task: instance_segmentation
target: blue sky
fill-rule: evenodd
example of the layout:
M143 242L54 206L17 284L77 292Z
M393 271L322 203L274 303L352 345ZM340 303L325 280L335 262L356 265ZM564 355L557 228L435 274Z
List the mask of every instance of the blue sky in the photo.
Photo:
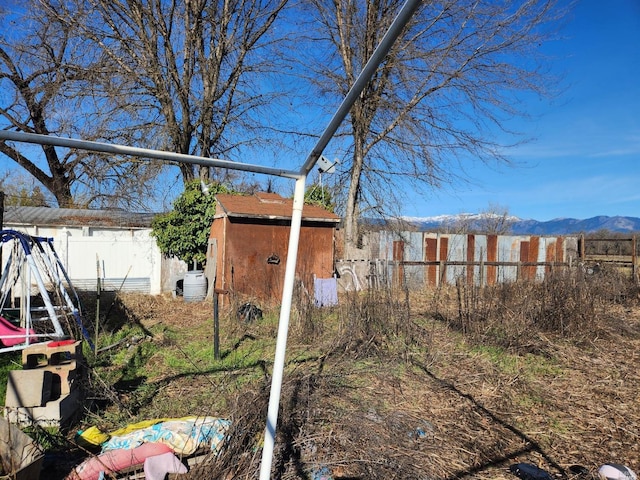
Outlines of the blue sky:
M468 184L447 187L434 193L430 200L417 199L414 205L407 205L405 214L411 216L429 216L445 214L476 213L497 205L508 209L509 214L543 221L563 217L584 219L599 215L640 217L640 0L583 0L578 2L560 32L563 38L550 44L547 51L556 58L553 69L558 73L564 73L563 93L550 102L533 101L529 110L534 119L519 122L514 127L535 140L507 152L513 166L471 166L468 171L472 181Z
M471 182L457 183L432 192L426 198L419 196L404 205L402 215L423 217L447 214L476 213L498 206L521 218L530 218L543 221L563 217L584 219L599 215L640 217L640 0L578 0L559 33L562 38L549 44L546 51L555 58L552 69L558 74L564 74L563 93L551 101L532 100L528 108L532 119L515 123L511 126L534 140L506 152L513 166L464 165ZM6 159L0 159L0 175L10 164ZM305 158L301 158L290 166L296 170Z

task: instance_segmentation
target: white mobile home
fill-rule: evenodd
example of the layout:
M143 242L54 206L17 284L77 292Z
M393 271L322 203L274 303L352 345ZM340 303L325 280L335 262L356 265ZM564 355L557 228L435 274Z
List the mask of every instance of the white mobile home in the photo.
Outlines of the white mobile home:
M187 268L182 261L164 259L151 233L151 222L155 214L125 212L121 210L92 210L39 207L5 206L2 229L9 229L35 236L52 238L54 247L73 285L78 289L96 290L98 275L103 289L141 292L155 295L175 288L175 283Z

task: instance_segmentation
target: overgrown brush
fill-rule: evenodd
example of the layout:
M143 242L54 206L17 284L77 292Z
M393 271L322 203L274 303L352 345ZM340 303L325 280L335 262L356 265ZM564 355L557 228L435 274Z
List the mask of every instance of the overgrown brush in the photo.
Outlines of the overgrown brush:
M529 281L507 282L492 286L469 285L462 278L455 285L455 306L438 304L434 306L438 318L447 321L451 326L468 335L483 341L490 341L501 346L527 351L536 350L536 335L541 334L556 334L566 337L578 338L596 334L598 325L612 318L612 307L637 301L637 285L614 269L601 268L597 273L588 273L581 269L548 271L542 281ZM448 298L440 295L439 299Z
M332 307L319 307L315 305L315 300L309 292L299 282L294 290L295 306L294 313L297 317L297 322L293 322L292 329L302 342L311 343L322 337L325 332L325 320L335 309Z
M410 302L407 290L390 286L383 286L358 292L352 291L341 294L339 304L333 307L316 307L310 297L302 295L296 296L296 308L297 322L294 330L300 339L311 344L323 339L327 344L327 351L340 351L357 358L373 355L403 354L407 347L415 343L418 333L410 318Z
M229 405L229 413L230 427L227 433L229 440L219 454L212 453L203 461L190 469L189 473L183 476L187 479L216 478L222 479L241 478L257 478L261 458L265 421L268 404L268 385L265 383L256 390L248 390L234 398Z

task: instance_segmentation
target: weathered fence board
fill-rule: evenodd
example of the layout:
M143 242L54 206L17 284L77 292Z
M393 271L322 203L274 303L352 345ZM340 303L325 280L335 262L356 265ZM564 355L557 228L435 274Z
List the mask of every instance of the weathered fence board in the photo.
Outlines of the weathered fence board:
M452 284L461 280L470 284L489 285L522 279L531 280L542 280L553 268L566 267L576 263L578 255L578 237L505 236L501 235L449 234L418 232L377 232L369 238L369 251L378 252L378 258L366 260L366 251L361 252L363 258L337 260L336 269L340 277L339 284L342 290L358 290L367 286L385 284L390 281L397 285L401 283L412 289L438 285L442 282Z

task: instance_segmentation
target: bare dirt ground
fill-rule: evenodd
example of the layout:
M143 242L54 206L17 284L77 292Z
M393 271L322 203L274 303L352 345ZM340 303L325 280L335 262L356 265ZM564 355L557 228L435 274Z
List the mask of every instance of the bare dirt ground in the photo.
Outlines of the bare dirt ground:
M535 464L560 478L574 478L572 466L581 465L594 473L601 464L616 461L640 472L640 373L640 309L614 306L577 339L549 333L530 331L531 353L513 353L491 345L475 343L445 322L432 319L414 303L410 316L415 343L398 348L394 341L403 336L399 333L334 336L326 329L309 343L301 333L302 326L294 321L291 330L274 465L275 478L318 478L323 468L334 478L513 479L509 466L521 462ZM257 478L269 383L270 355L267 351L254 368L268 372L231 389L216 384L226 399L223 413L233 419L234 427L227 453L192 470L189 478ZM210 305L185 305L180 299L137 304L137 319L150 330L161 323L169 329L185 332L211 320ZM162 394L167 402L182 398L200 398L202 389L211 389L210 380L179 376L167 382ZM223 337L224 344L240 337L245 343L258 342L262 336L274 338L274 326L222 324L233 335Z
M292 319L272 478L293 479L516 479L509 466L521 462L535 464L557 478L592 478L600 464L618 462L640 472L640 371L640 308L613 306L606 317L598 318L579 339L546 332L530 331L530 353L520 353L471 339L445 321L435 319L420 302L413 302L408 318L411 328L403 331L346 332L341 330L343 310L333 311L329 320L316 321L313 332L300 320ZM275 323L267 318L250 325L239 323L233 314L224 314L221 321L223 360L246 347L258 357L249 365L225 368L224 375L201 364L201 374L178 375L170 366L158 369L158 357L147 359L154 372L146 381L162 385L145 406L137 408L138 418L158 413L184 415L186 403L199 414L222 415L232 420L229 445L219 457L206 459L181 478L258 479L262 441L269 392ZM179 298L131 298L126 302L129 313L148 331L180 332L180 344L185 347L191 334L211 343L211 304L186 304ZM171 349L173 344L157 333L150 340ZM580 477L574 473L573 465L585 466L591 474ZM130 398L120 393L120 402ZM269 346L257 346L266 340Z

